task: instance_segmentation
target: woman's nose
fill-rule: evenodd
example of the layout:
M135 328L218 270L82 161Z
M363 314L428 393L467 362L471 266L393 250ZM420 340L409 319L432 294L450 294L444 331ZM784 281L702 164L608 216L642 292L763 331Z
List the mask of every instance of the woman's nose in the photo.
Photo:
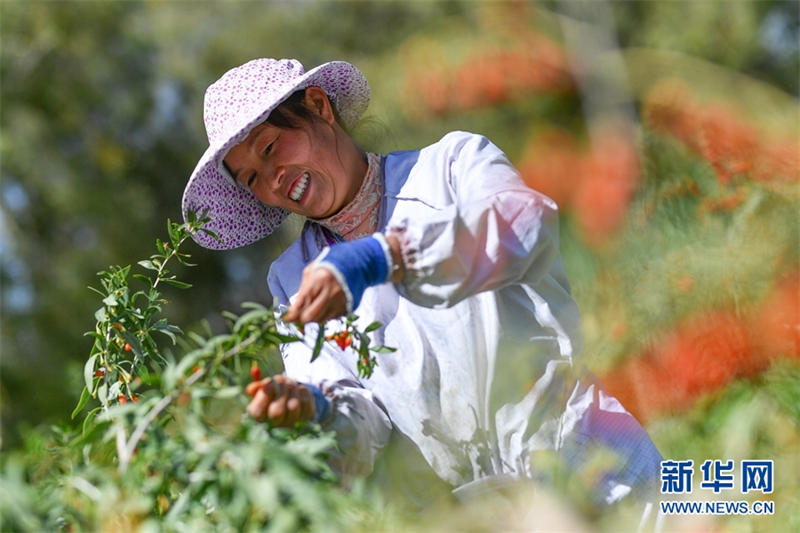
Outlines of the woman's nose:
M286 176L286 168L282 166L276 166L273 171L273 175L271 181L272 188L277 190L282 186Z

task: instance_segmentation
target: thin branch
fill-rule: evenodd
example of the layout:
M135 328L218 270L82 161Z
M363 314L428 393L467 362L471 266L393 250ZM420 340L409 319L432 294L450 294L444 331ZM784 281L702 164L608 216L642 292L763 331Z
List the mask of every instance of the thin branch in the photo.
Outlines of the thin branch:
M125 445L123 429L122 434L123 443L120 443L120 432L117 433L117 443L120 472L125 470L135 449L147 429L160 413L166 409L181 393L199 380L206 372L205 368L200 368L190 375L180 387L161 399L147 414L139 423ZM256 332L244 340L223 353L219 362L223 362L253 343L259 338L260 334Z

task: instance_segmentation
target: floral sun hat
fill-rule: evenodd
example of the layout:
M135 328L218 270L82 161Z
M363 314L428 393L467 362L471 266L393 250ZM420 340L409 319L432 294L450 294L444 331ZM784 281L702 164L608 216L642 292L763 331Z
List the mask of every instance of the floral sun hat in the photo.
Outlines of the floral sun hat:
M220 250L236 248L250 244L270 234L288 214L286 210L263 204L248 190L236 184L223 165L223 158L232 147L244 140L253 128L264 121L278 105L296 91L311 86L319 86L327 94L345 126L353 127L369 105L370 91L366 78L354 65L343 61L328 62L306 72L299 61L291 59L256 59L228 71L206 90L204 105L204 119L209 145L191 175L183 193L182 206L183 217L186 221L190 210L200 215L206 211L211 221L204 227L215 233L221 242L203 232L193 233L193 239L203 247Z

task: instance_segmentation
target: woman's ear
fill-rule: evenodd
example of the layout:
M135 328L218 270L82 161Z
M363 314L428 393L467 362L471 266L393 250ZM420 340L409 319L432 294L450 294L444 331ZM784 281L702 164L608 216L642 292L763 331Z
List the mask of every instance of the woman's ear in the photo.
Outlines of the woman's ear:
M314 113L330 124L335 123L335 117L332 106L328 97L324 91L319 86L310 86L305 89L305 97L304 104Z

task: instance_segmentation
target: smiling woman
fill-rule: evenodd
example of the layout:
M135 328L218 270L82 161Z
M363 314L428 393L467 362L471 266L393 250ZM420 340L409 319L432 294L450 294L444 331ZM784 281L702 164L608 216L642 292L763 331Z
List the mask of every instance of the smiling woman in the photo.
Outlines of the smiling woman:
M236 181L247 187L261 202L312 218L326 218L337 212L354 198L360 187L367 169L366 154L355 144L338 123L329 100L321 88L312 86L292 96L300 96L301 105L292 110L280 106L282 127L275 124L271 117L253 129L244 141L231 148L223 160Z
M324 322L358 311L357 325L381 344L397 347L395 354L382 358L372 376L361 379L344 343L326 345L313 362L308 347L294 343L281 348L286 374L252 382L246 391L254 397L247 412L282 427L311 420L336 433L340 450L330 462L343 475L368 475L382 447L395 435L409 440L435 473L464 496L520 478L554 483L563 474L586 487L595 505L611 505L631 494L648 498L656 487L661 457L638 422L585 371L579 361L581 353L580 321L559 253L557 205L547 197L527 187L502 151L483 136L464 132L449 132L439 142L419 150L379 155L362 151L345 131L367 107L370 92L362 73L349 63L331 62L307 72L294 60L258 59L231 70L207 90L205 116L210 146L190 178L182 199L184 210L207 211L219 242L199 232L194 239L209 248L224 249L247 245L271 233L288 211L304 215L308 221L299 238L271 265L268 277L270 292L288 309L283 318L286 331L294 332L295 323Z

